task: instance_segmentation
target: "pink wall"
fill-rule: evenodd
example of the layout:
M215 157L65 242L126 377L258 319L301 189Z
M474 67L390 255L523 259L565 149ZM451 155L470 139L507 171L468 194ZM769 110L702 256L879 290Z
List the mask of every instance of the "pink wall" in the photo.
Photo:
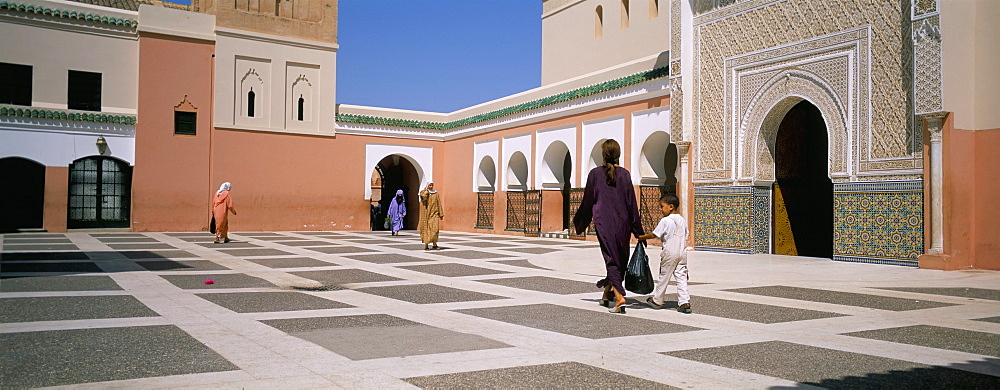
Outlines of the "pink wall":
M212 109L212 84L214 43L143 33L140 37L138 122L136 126L136 159L133 174L132 215L132 227L134 231L195 231L207 228L210 207L208 189L210 185L208 163ZM174 135L174 108L186 97L197 109L197 135Z
M43 219L43 228L49 232L65 232L67 228L68 204L68 191L69 167L45 167L45 173Z
M215 186L210 192L214 192L220 182L229 181L233 186L232 195L239 215L230 219L232 231L309 230L369 230L369 201L364 198L365 189L374 168L365 166L365 145L372 142L387 143L387 139L361 136L341 135L334 137L322 137L253 131L216 130L213 151L213 174ZM396 139L391 143L423 147L440 145L440 142ZM450 192L442 184L442 201L445 207L446 222L450 219L449 210Z
M970 268L1000 270L1000 209L996 205L1000 192L1000 155L995 151L1000 150L1000 129L971 131L954 129L954 116L950 114L944 125L942 146L943 172L944 253L940 255L924 255L919 258L921 268L957 270Z
M975 131L975 174L974 178L976 210L974 223L973 248L976 258L973 268L1000 270L1000 205L997 204L1000 199L1000 151L1000 128L986 131Z

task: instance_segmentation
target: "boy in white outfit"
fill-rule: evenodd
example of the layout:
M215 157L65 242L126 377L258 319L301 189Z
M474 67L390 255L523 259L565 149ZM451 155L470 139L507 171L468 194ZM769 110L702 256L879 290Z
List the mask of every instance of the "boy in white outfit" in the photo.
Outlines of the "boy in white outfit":
M662 250L660 256L660 273L651 296L646 299L646 303L655 308L660 308L663 304L668 283L672 274L676 281L678 300L678 311L684 313L691 313L690 298L687 287L688 277L686 244L688 232L686 220L677 213L679 206L679 199L674 194L667 194L662 196L659 202L664 217L660 220L653 232L637 237L641 240L656 238L662 240Z

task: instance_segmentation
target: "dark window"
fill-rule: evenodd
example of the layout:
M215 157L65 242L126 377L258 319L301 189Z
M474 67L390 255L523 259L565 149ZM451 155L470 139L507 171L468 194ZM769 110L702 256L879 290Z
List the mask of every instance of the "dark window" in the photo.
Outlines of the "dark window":
M190 135L196 135L196 123L197 113L195 112L175 111L174 119L175 129L175 134Z
M252 90L252 87L251 90L248 92L247 99L248 104L247 109L247 116L250 117L254 117L255 111L254 113L255 103L255 94Z
M69 109L93 111L101 111L102 74L100 73L77 71L70 70L68 78L68 94L67 103Z
M298 101L298 121L303 121L304 115L303 110L304 112L304 99L301 95Z
M17 105L30 106L32 103L31 91L32 93L32 66L4 63L0 63L0 103Z

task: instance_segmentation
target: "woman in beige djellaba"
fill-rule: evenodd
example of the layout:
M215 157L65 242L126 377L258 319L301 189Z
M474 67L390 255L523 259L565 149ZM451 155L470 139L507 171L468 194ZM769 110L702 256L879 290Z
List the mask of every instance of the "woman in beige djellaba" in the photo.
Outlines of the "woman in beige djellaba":
M434 189L434 185L431 181L419 194L420 205L419 228L421 239L425 246L424 250L439 250L441 249L437 244L439 238L440 224L440 220L444 218L439 194Z

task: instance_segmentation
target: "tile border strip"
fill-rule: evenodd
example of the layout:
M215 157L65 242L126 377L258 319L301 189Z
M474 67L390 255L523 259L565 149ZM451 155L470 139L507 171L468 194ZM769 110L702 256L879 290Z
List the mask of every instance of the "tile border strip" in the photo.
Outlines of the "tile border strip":
M33 14L65 19L73 19L116 26L122 26L132 28L136 28L139 22L130 19L111 17L104 15L83 12L54 9L46 7L24 4L2 0L0 3L0 10L6 10L14 12L19 12L27 14Z

